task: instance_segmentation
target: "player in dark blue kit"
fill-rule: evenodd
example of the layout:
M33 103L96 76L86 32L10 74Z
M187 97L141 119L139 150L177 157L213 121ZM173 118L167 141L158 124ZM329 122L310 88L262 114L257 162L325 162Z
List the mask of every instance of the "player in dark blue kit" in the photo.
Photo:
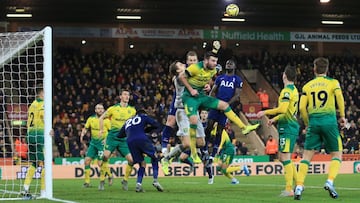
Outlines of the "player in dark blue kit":
M210 95L222 100L226 102L231 106L235 101L239 100L241 90L243 83L242 79L239 76L235 75L236 63L234 59L230 59L226 61L225 67L226 73L218 76L215 80L214 85L210 93ZM221 140L221 135L227 121L227 118L223 111L211 109L208 115L208 120L207 127L205 131L207 137L210 137L215 123L217 123L217 127L216 136L213 142L213 146L214 148L212 152L217 152L217 150ZM212 157L216 154L213 153ZM246 173L246 168L245 171Z
M151 140L147 137L146 132L153 130L159 130L161 126L157 121L148 116L144 110L139 110L135 116L127 120L125 124L121 129L119 133L118 137L121 138L127 137L127 143L134 162L132 163L138 163L139 165L136 188L136 192L144 192L142 185L142 180L144 175L146 164L144 158L144 154L151 158L151 162L153 170L153 176L154 180L152 185L159 191L161 192L164 190L158 181L158 171L159 167L158 164L158 160L154 146Z

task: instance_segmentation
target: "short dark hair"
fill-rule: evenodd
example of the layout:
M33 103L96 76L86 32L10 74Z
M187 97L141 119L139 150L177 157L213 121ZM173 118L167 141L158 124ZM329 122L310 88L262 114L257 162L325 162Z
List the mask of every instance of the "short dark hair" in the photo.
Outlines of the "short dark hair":
M288 66L290 65L286 66L284 72L288 80L294 82L296 79L296 68L293 66Z
M314 60L315 72L318 74L323 74L327 72L328 70L329 64L329 60L326 58L323 57L319 57Z
M170 74L175 75L177 74L177 63L181 61L178 60L176 60L169 65L169 70Z
M123 92L129 92L130 94L130 90L126 89L122 89L119 91L119 95L122 95Z
M228 61L232 61L236 66L237 62L236 58L233 57L227 60Z
M213 52L214 51L207 51L206 53L205 51L204 58L205 59L210 59L208 58L213 57L218 58L218 54Z
M233 63L235 67L234 67L236 70L237 66L237 62L235 58L232 58L228 59L225 63L225 67L226 69L226 65L228 62L232 62Z
M136 113L137 114L147 114L146 110L144 109L138 109Z
M95 109L97 105L100 105L104 107L105 108L104 104L101 102L99 103L98 103L95 105Z

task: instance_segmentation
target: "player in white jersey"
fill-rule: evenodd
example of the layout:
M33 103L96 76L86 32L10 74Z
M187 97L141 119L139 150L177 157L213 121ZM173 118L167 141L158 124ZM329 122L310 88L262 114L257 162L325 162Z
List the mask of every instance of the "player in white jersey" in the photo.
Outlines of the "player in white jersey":
M177 136L180 136L180 141L181 139L182 144L178 145L166 155L162 160L162 168L165 175L169 173L168 167L169 165L169 160L173 157L177 156L181 153L180 157L181 161L190 165L191 167L192 163L187 159L190 154L189 147L190 149L190 142L189 129L190 123L185 111L181 96L182 96L185 87L181 83L178 79L177 76L179 73L185 71L185 69L178 68L174 65L170 65L170 73L174 74L173 82L175 86L176 96L174 105L177 110L175 115L176 119L176 122L178 126ZM197 128L197 138L196 142L198 147L203 147L205 144L205 134L203 126L199 118ZM196 163L201 163L201 160L192 160ZM188 52L187 57L187 61L189 61L189 54ZM197 60L193 60L191 61L197 62ZM185 150L189 150L187 154ZM177 61L172 64L176 64Z
M170 147L169 140L172 134L172 131L174 127L175 129L176 120L175 115L177 110L175 106L176 91L174 91L173 98L170 106L169 109L167 120L164 128L162 132L162 154L165 155L170 152ZM186 55L186 64L189 65L193 64L198 62L198 58L196 52L192 51L189 51Z

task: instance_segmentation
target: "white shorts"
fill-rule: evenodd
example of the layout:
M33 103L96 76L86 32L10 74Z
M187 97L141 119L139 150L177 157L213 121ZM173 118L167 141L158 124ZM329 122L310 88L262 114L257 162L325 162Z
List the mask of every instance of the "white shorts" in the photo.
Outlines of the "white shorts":
M189 135L190 122L188 117L186 114L184 109L177 109L175 116L176 116L176 122L178 127L177 136L189 136L190 134ZM198 114L198 120L196 133L196 137L199 138L205 137L204 127L203 127Z

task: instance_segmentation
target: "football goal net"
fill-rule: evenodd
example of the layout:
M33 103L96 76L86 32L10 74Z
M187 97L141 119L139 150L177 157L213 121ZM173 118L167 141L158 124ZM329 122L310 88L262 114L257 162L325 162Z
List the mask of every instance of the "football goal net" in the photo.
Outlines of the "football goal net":
M45 159L44 164L36 164L35 171L29 189L29 193L33 199L41 197L51 199L53 198L52 168L52 140L50 135L52 123L52 31L49 26L40 31L24 32L0 33L0 122L0 200L10 200L23 199L24 185L24 181L29 168L32 164L31 160L34 155L33 151L38 151L37 144L33 145L27 142L27 119L33 115L28 115L28 109L32 102L37 99L36 94L36 88L41 85L44 89L44 153ZM41 190L41 183L40 179L43 168L46 169L45 178L45 190ZM39 153L35 153L36 158Z

